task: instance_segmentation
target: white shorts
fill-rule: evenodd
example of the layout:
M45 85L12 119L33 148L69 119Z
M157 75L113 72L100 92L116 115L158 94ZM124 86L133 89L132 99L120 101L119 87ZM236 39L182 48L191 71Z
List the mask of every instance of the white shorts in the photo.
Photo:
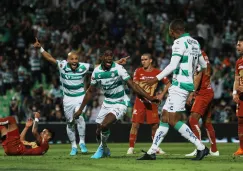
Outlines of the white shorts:
M175 113L176 112L182 112L186 110L185 107L186 101L188 97L189 93L189 92L178 87L173 85L168 89L169 94L163 107L163 110L167 110L166 111Z
M127 106L120 104L115 104L111 106L107 106L103 104L99 113L96 119L96 123L100 123L98 124L102 123L107 114L111 113L115 115L117 120L119 120L123 118L124 114L126 114L127 108Z
M67 122L71 122L73 119L73 115L75 112L76 111L77 111L82 103L84 96L84 95L82 96L74 97L64 96L63 101L64 110L64 114L66 118ZM85 110L86 109L82 110L85 111Z

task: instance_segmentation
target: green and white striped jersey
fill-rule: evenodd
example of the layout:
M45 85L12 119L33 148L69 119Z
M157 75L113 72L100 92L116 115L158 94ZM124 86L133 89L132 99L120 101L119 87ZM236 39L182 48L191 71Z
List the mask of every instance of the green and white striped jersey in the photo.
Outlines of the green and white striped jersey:
M90 64L86 63L83 63L79 62L78 67L75 71L74 70L73 72L66 60L56 60L57 62L58 67L60 75L60 81L62 86L63 94L67 96L74 97L81 96L85 94L84 85L84 80L85 74L89 72Z
M105 99L104 100L103 104L106 106L111 106L115 104L123 104L127 106L130 100L128 96L126 95L124 81L126 81L131 78L130 77L130 76L124 68L124 67L118 64L113 62L110 70L106 71L102 69L101 65L97 66L94 70L92 74L91 81L91 85L93 85L101 88L104 92Z
M193 76L197 66L199 62L199 57L202 56L200 48L200 46L197 40L194 39L187 33L183 34L179 37L179 38L175 40L173 45L172 48L172 56L179 56L181 59L177 67L173 72L173 76L172 85L178 86L182 89L189 91L193 91L194 89Z

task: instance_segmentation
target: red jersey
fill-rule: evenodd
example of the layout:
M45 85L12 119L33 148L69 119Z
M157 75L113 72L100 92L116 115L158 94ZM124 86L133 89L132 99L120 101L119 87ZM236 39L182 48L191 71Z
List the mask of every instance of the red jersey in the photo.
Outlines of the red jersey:
M202 55L203 55L205 62L206 60L207 65L207 68L204 72L203 70L201 82L198 89L199 91L208 89L212 89L210 80L211 72L211 67L207 54L203 51L202 50Z
M235 71L235 75L237 76L240 76L239 82L239 86L243 86L243 58L242 57L240 58L236 61Z
M137 83L138 83L138 85L142 88L151 96L153 96L157 87L157 83L151 86L149 86L142 82L146 80L155 78L161 71L159 69L153 68L152 71L146 71L141 67L139 68L137 68L134 73L133 81ZM165 77L161 80L163 84L167 84L169 82L168 78Z
M31 142L31 145L25 145L25 147L26 147L24 152L23 155L42 155L46 153L48 151L49 147L48 141L45 141L43 138L42 140L39 145L38 143L37 146L33 146Z

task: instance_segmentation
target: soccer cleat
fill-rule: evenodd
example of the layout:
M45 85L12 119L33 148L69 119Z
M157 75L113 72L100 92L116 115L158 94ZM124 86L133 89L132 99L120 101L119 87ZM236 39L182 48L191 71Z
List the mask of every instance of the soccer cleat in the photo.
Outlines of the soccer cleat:
M134 154L134 148L133 147L129 147L128 151L127 152L128 155Z
M209 155L212 156L219 156L219 151L213 152L211 151L211 147L210 150Z
M98 159L103 157L103 153L104 153L103 147L100 147L100 145L94 155L91 156L91 158L96 159Z
M238 149L233 155L237 156L242 155L243 155L243 149L239 148Z
M197 154L195 158L192 158L192 160L201 160L206 156L209 154L209 150L206 146L204 150L197 150Z
M139 160L156 160L156 156L154 152L154 154L147 154L147 152L143 151L141 152L144 152L144 155L136 159Z
M110 150L107 146L105 149L104 147L103 157L110 157L111 153L110 154Z
M88 151L86 145L83 143L82 143L79 145L82 153L87 153Z
M70 154L70 156L74 156L77 155L77 148L73 147L72 148Z
M189 157L196 156L197 154L197 149L196 149L191 153L187 154L184 156Z
M156 152L156 154L162 155L166 153L159 147L158 148Z

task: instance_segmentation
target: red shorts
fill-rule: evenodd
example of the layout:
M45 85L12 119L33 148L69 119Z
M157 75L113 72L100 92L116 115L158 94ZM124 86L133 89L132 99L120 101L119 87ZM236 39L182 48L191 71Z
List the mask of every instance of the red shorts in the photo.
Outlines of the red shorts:
M20 137L18 129L15 130L10 132L9 131L6 135L6 139L2 142L2 145L6 154L9 155L22 155L24 153L25 147L21 141L20 142Z
M159 123L158 108L159 107L155 104L147 103L142 102L140 99L136 98L133 110L132 121L132 122L137 123L144 123L146 121L147 124L150 124Z
M211 117L211 104L214 96L214 92L212 90L208 89L206 90L201 90L196 96L194 103L192 107L191 112L194 112L200 114L202 116Z
M239 117L243 117L243 101L239 100L239 104L237 104L236 112L236 116Z

